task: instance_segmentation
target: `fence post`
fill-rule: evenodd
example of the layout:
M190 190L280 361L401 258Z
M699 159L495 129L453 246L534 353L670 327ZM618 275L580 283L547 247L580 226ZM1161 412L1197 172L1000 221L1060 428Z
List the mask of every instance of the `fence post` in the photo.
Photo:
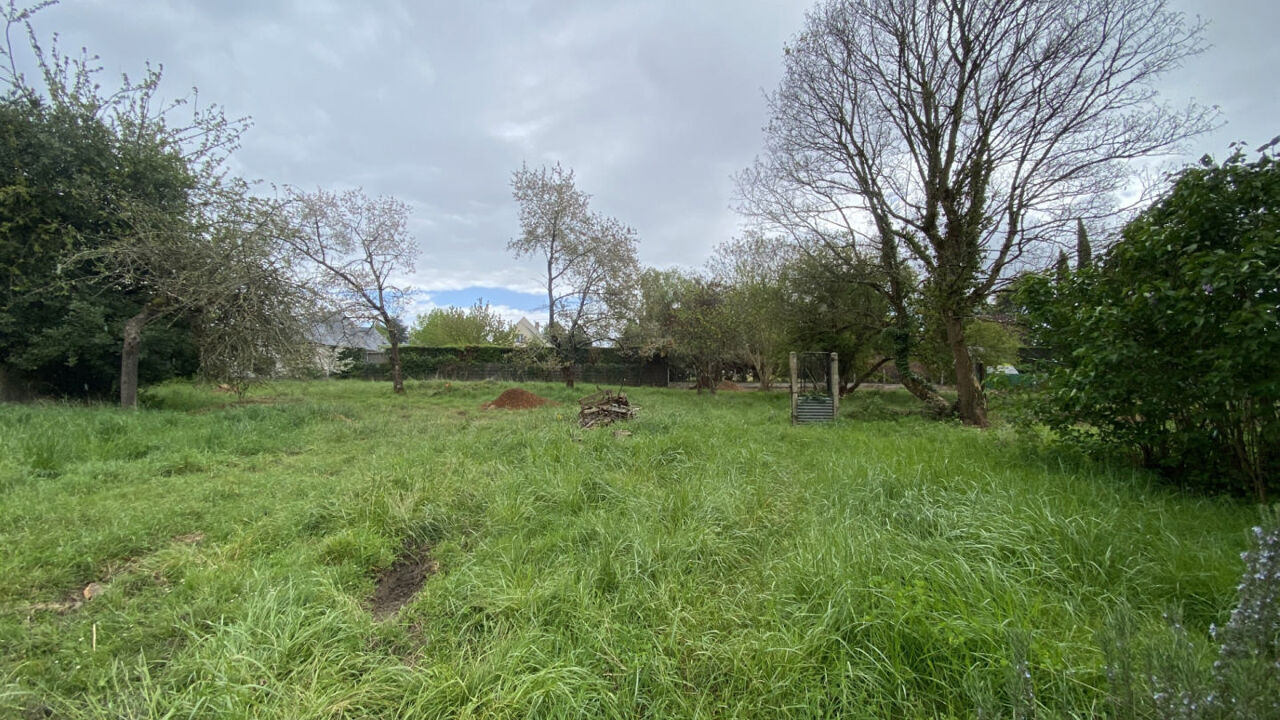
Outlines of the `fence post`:
M839 378L839 370L838 353L832 352L830 356L830 387L832 398L832 419L835 420L838 416L838 410L840 398L841 384Z
M791 421L793 425L796 423L797 417L798 387L798 376L797 353L793 351L789 355L790 383L790 409Z

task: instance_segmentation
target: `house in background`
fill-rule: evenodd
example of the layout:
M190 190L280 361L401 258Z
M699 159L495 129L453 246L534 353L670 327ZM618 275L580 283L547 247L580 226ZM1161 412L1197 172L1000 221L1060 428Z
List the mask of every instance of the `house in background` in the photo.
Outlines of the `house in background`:
M526 317L522 317L515 325L515 345L520 347L543 344L544 341L542 337L540 326L535 323L531 323Z
M370 364L381 364L387 361L386 353L381 350L388 342L373 326L363 327L353 321L338 314L334 314L314 324L308 334L311 342L316 348L317 365L326 376L342 370L342 351L349 350L356 351L358 359Z

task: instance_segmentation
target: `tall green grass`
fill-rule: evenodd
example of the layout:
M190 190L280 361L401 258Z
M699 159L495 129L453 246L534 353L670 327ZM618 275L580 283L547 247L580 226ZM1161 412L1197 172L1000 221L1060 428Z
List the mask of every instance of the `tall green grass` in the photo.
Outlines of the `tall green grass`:
M1227 616L1254 510L1229 500L1179 495L1126 467L1099 465L1040 446L1005 430L977 431L909 416L895 397L858 396L834 425L791 427L783 394L631 390L642 410L625 435L574 427L576 392L549 385L530 387L562 404L529 411L481 411L504 385L412 382L400 398L381 383L320 382L273 384L239 405L232 397L181 384L154 389L141 413L60 405L0 408L0 716L47 712L65 718L198 717L1090 717L1107 711L1107 686L1098 636L1119 607L1142 631L1159 632L1166 611L1178 611L1194 642ZM406 544L427 544L442 569L396 617L377 623L365 606L377 576ZM91 580L105 584L103 594L75 609L59 606Z

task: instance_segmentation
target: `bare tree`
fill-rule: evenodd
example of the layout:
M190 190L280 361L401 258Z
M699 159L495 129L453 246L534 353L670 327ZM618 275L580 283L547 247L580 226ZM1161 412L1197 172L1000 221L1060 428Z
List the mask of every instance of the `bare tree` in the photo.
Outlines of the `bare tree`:
M406 204L392 197L369 198L360 190L351 190L340 194L321 190L310 194L291 189L289 193L296 231L287 237L290 246L310 264L314 284L324 289L329 302L346 317L394 327L408 294L408 288L398 281L412 271L415 263L416 247L406 228L409 209ZM404 393L399 350L399 333L389 335L391 372L394 392Z
M513 196L520 206L521 235L507 244L517 257L536 256L545 262L545 283L548 306L547 339L568 387L574 386L574 365L581 353L593 343L616 335L622 309L627 307L637 277L636 232L613 218L590 212L588 205L590 196L576 188L572 170L564 170L559 164L534 170L525 165L512 174Z
M221 183L217 192L202 193L193 213L143 203L120 208L126 230L76 257L97 266L96 279L107 284L137 289L150 297L139 312L125 321L121 356L120 399L122 408L137 408L138 366L144 328L155 322L184 318L191 321L204 375L234 383L240 393L249 381L273 375L281 366L293 367L304 360L305 330L300 319L306 316L314 296L297 274L289 247L282 243L281 213L277 204L249 196L243 182Z
M1115 196L1131 179L1132 161L1173 151L1183 140L1210 127L1214 112L1192 105L1177 110L1158 102L1154 81L1200 49L1199 25L1190 25L1163 0L987 0L826 0L809 13L804 29L786 50L784 79L772 98L765 158L747 176L754 212L825 235L844 235L837 244L891 260L900 256L920 274L928 308L940 318L955 365L959 415L969 424L986 425L985 398L976 378L964 331L965 322L1016 264L1048 260L1046 248L1069 247L1077 218L1098 219L1113 211Z

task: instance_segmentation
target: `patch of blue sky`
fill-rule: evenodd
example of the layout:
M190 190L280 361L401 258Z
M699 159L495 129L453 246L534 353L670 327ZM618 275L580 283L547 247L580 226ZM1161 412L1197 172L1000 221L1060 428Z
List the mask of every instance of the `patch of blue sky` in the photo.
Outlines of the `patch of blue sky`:
M515 291L498 287L481 287L477 286L459 290L427 292L431 304L440 307L448 306L469 307L481 299L492 306L501 306L523 311L532 312L546 307L546 299L544 295Z

